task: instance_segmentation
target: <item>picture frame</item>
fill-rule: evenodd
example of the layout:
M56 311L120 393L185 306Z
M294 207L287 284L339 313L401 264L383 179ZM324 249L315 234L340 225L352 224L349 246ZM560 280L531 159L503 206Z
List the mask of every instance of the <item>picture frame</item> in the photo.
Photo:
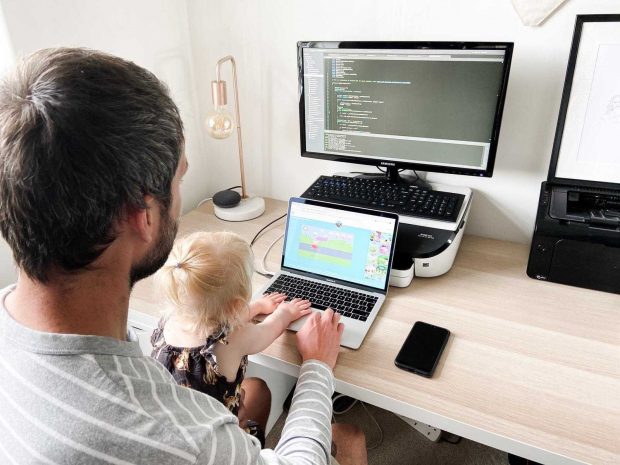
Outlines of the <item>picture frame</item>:
M569 59L548 177L549 183L610 189L620 189L620 78L620 14L614 15L578 15Z

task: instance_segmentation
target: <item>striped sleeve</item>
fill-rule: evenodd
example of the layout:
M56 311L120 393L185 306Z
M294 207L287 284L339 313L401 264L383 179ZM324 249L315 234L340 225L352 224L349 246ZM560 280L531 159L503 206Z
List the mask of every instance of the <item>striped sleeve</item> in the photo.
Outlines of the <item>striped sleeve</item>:
M333 392L333 375L330 368L322 362L311 360L302 365L299 378L289 413L280 440L275 450L261 450L257 439L245 433L238 425L235 418L222 418L214 425L208 442L209 446L197 458L196 464L216 464L225 463L233 465L326 465L330 464L331 438L331 415L332 411L331 396ZM195 396L200 406L199 410L203 410L202 396Z
M305 362L302 366L289 413L279 442L274 451L276 456L291 459L281 463L300 464L329 464L332 438L331 429L332 404L331 399L334 390L333 375L331 369L321 361L311 360Z

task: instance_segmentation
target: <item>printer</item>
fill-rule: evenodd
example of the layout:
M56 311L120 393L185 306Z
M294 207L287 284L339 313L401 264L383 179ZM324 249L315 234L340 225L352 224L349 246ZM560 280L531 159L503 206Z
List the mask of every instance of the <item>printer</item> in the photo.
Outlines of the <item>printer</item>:
M461 242L468 219L472 200L472 189L465 187L455 186L433 183L429 183L434 190L457 193L465 195L461 210L455 222L439 221L402 215L400 218L393 264L390 279L390 285L398 287L406 287L411 281L413 277L436 277L448 272L452 266Z
M531 278L616 293L620 293L620 186L615 190L607 190L576 186L570 186L547 182L542 184L535 229L530 252L527 273Z
M399 224L393 262L388 285L396 287L408 287L414 277L435 277L447 273L452 267L462 239L469 216L473 194L471 189L467 187L428 182L429 187L435 190L460 194L464 196L460 211L455 221L444 221L403 215L399 215ZM357 173L338 172L337 176L355 177Z
M542 183L534 231L526 273L532 278L620 294L620 86L617 75L609 70L620 69L620 55L609 51L620 47L620 32L608 37L599 34L599 30L609 30L610 22L614 22L613 30L620 31L620 15L579 15L577 19L547 181ZM575 97L570 97L575 82ZM589 56L592 50L599 50L594 56ZM585 55L578 59L581 49Z

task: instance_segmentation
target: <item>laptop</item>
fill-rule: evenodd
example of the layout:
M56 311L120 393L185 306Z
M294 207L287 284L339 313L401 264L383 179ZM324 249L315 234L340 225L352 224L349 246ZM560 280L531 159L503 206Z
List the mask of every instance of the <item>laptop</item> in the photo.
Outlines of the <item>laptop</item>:
M394 253L398 223L398 215L389 213L299 198L290 198L281 264L281 270L264 286L255 293L255 299L266 293L279 292L287 294L288 299L299 298L311 300L313 312L321 312L329 307L341 314L341 321L345 326L340 345L355 349L359 348L385 300ZM296 331L300 329L308 317L306 316L290 324L289 329Z

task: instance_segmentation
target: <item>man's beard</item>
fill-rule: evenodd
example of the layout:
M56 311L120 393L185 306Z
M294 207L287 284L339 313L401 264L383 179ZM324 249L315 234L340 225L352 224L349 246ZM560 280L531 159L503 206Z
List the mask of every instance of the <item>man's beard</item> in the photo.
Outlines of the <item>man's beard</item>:
M169 217L169 209L160 208L160 214L161 220L157 242L153 246L141 261L132 267L129 279L131 288L138 281L152 275L164 265L172 249L178 229L178 221Z

